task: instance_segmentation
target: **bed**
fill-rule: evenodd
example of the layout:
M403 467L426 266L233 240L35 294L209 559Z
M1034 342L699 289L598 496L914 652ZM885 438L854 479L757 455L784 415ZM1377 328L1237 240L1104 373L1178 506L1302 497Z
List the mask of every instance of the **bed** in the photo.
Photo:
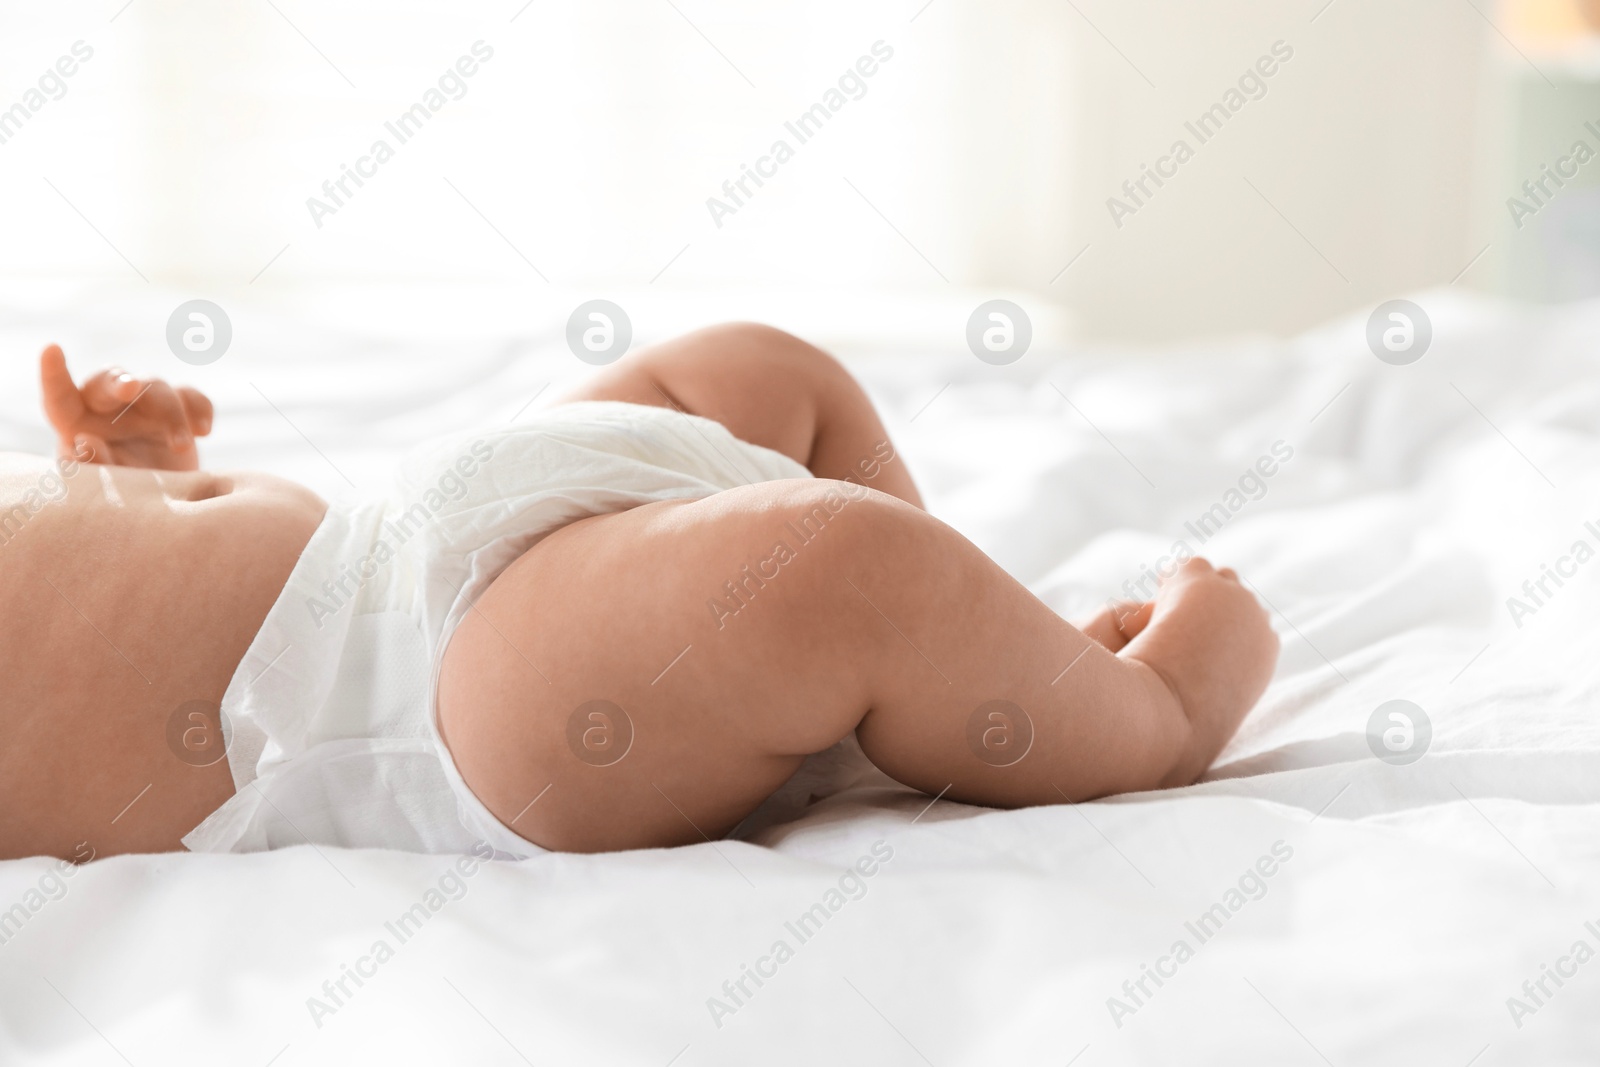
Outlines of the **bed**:
M1412 295L1433 317L1432 348L1409 367L1380 363L1365 345L1363 312L1286 341L1257 338L1147 350L1043 341L1011 367L984 365L963 348L962 321L976 300L811 321L802 307L763 316L822 338L866 381L933 509L1067 616L1124 594L1179 543L1241 570L1270 609L1284 646L1274 685L1204 781L1186 789L1012 812L967 807L895 786L846 745L816 758L733 839L673 850L460 866L454 858L306 845L249 856L163 855L105 858L55 880L48 860L0 863L0 1064L614 1063L664 1067L760 1062L910 1064L1593 1064L1600 1055L1600 897L1600 662L1594 637L1600 564L1600 304L1535 311L1439 291ZM187 293L124 298L46 286L0 300L6 388L0 399L0 447L46 450L29 359L44 339L61 340L79 368L111 359L208 388L222 412L209 465L265 467L334 494L377 483L395 449L424 434L512 416L552 381L581 370L561 346L561 318L526 311L527 299L342 291L231 304L236 349L210 368L178 366L160 344L166 315ZM636 315L642 337L690 324L698 312Z

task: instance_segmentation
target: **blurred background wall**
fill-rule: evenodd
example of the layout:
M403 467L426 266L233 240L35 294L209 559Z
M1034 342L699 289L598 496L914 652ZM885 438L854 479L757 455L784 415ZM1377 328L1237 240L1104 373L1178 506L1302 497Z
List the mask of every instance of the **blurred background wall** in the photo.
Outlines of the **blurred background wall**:
M537 303L570 292L800 291L819 303L931 299L966 290L1019 295L1092 338L1161 339L1253 331L1288 332L1410 290L1448 284L1535 299L1576 298L1600 292L1600 161L1582 168L1532 213L1518 218L1507 201L1582 138L1600 151L1600 58L1577 0L913 0L878 3L687 0L395 2L101 0L4 7L0 27L0 283L91 277L110 289L162 286L221 297L315 291L330 285L512 284ZM395 152L319 220L307 205L383 138ZM386 127L433 90L442 104L403 145ZM804 144L784 123L842 100ZM771 173L735 205L723 187L759 165ZM1149 166L1170 171L1135 200L1124 188ZM439 87L476 44L493 55ZM1189 127L1216 104L1226 111L1203 140ZM49 77L82 41L72 76ZM793 158L760 164L783 139ZM1180 139L1193 157L1162 165Z

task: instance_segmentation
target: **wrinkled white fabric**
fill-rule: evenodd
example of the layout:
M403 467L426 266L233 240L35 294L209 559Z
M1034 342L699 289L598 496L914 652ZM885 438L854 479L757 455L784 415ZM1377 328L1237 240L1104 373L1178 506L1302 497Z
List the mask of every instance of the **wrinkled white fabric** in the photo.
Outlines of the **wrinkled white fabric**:
M958 292L943 316L949 344L919 346L918 321L881 310L839 346L868 387L930 507L1066 615L1115 597L1179 539L1239 571L1269 602L1285 645L1273 686L1201 785L1074 805L994 812L890 786L846 751L812 763L745 828L750 841L489 864L334 1017L313 1021L306 1006L458 861L408 852L294 847L248 855L125 855L78 867L62 891L43 858L0 863L0 916L17 904L30 914L0 950L0 1063L105 1063L108 1040L136 1063L292 1062L518 1062L507 1041L536 1062L705 1065L923 1062L945 1064L1355 1064L1594 1065L1600 1058L1593 1008L1600 954L1534 1000L1526 993L1600 922L1600 725L1600 556L1534 603L1522 589L1560 564L1600 512L1600 303L1550 309L1509 308L1453 290L1412 295L1434 320L1433 347L1410 367L1379 363L1363 338L1369 307L1294 340L1240 339L1151 351L1034 350L1010 368L975 361L960 331L980 296ZM258 314L252 332L275 359L271 397L351 479L366 485L402 442L519 404L573 361L558 333L463 339L460 310L438 300L434 334L350 338L337 329L360 304L327 296L331 328L307 333L304 317ZM250 385L256 363L214 364L224 434L205 448L210 464L268 469L324 491L340 479ZM1432 719L1431 747L1409 766L1380 762L1365 736L1374 709L1395 698L1413 701ZM1294 851L1203 946L1187 931L1279 843ZM103 307L92 328L129 361L177 300L163 294L135 317ZM15 447L49 448L26 380L0 396L0 434ZM866 856L878 867L804 945L788 929ZM0 316L0 336L19 351L67 316L28 309ZM1281 439L1295 454L1236 510L1226 492ZM1182 938L1199 953L1135 1002L1125 991ZM734 1002L724 987L769 964L779 938L797 954ZM1232 518L1202 544L1185 526L1221 502ZM361 419L321 417L336 386ZM391 330L392 304L364 320Z
M545 410L509 428L454 435L418 447L404 460L391 491L380 499L331 505L237 670L221 703L237 794L183 839L192 851L259 851L298 843L464 853L481 839L508 856L542 852L494 818L465 785L438 736L433 697L438 664L449 636L494 578L545 535L578 519L668 499L694 499L753 482L810 476L803 466L773 451L738 440L719 424L668 409L617 403L581 403Z

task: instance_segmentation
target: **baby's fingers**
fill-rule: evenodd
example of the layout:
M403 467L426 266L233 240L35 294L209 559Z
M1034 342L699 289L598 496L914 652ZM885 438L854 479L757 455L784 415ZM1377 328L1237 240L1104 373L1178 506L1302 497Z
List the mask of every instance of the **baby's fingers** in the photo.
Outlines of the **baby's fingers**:
M58 345L49 345L41 353L40 370L42 401L47 419L59 434L66 435L82 418L85 412L84 401L67 367L65 356Z
M1118 629L1129 640L1138 637L1144 630L1154 615L1155 601L1147 601L1125 606L1126 610L1119 610L1117 616Z
M122 421L124 414L137 415L139 424L148 427L152 424L164 433L170 447L177 451L187 448L192 441L187 412L177 390L164 381L152 380L140 384L135 397L122 412L112 417L113 424Z
M178 387L177 393L185 411L189 428L195 436L206 436L211 432L214 414L213 406L210 400L198 390L191 387Z
M115 416L121 412L141 394L142 383L118 367L110 367L100 371L86 379L81 388L82 401L89 411L101 415Z
M114 465L110 449L106 441L98 435L81 432L74 435L70 450L67 446L67 442L63 439L60 450L60 459L72 459L82 463Z

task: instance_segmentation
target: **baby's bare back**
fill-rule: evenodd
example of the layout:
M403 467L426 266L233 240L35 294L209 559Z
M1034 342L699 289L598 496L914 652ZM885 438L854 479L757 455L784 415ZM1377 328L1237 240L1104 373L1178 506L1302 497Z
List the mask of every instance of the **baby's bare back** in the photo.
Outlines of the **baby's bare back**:
M73 858L181 848L179 839L235 791L217 734L217 706L238 665L324 512L325 504L308 490L266 475L163 471L81 464L0 453L0 677L7 679L0 712L0 859L42 854Z

